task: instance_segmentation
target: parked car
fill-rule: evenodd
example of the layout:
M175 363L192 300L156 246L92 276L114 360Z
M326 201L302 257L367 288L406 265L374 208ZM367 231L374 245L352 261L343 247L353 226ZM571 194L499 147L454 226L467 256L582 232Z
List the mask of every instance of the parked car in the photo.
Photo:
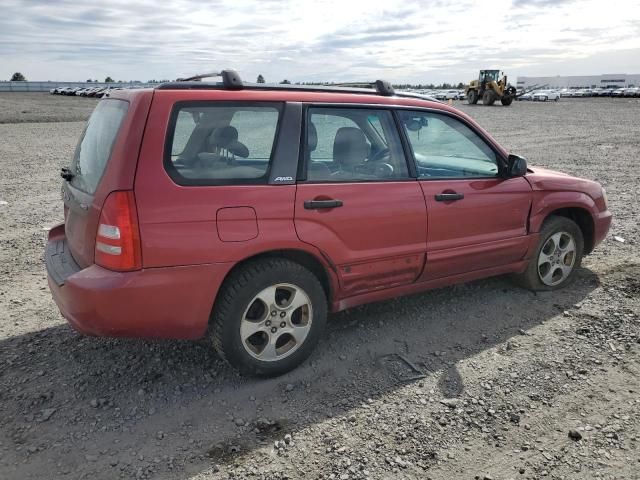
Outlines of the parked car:
M558 92L550 90L541 90L533 93L532 98L533 101L559 101L560 95Z
M101 98L110 91L110 87L105 87L107 88L103 88L97 91L94 96L97 98Z
M624 88L620 88L612 91L611 96L614 97L623 97L625 89Z
M516 97L518 101L531 101L533 98L534 92L528 92Z
M528 165L524 158L509 153L469 116L447 104L395 93L389 83L378 81L372 90L338 87L244 84L235 71L223 71L223 82L171 82L152 89L117 90L98 103L81 137L70 166L62 170L65 223L50 229L45 256L50 291L63 314L78 331L89 335L122 337L205 338L228 362L247 374L279 375L297 366L311 354L325 327L327 313L442 286L500 274L514 274L519 284L534 290L555 290L571 283L583 258L606 237L611 220L604 189L596 182Z
M640 89L635 87L630 87L625 89L624 88L623 95L621 96L628 97L635 97L640 96Z

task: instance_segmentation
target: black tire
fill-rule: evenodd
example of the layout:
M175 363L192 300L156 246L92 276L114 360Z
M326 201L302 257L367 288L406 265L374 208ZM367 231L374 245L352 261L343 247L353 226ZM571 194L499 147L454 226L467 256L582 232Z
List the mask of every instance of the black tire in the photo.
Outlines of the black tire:
M467 96L467 100L469 105L473 105L477 104L478 100L478 94L477 90L469 90Z
M250 263L231 274L224 282L215 304L209 330L209 337L219 355L242 374L256 376L278 376L295 368L307 359L316 346L325 327L327 314L327 301L324 289L316 276L304 267L289 260L277 258L268 258ZM280 360L264 361L254 357L247 350L241 336L240 327L245 314L253 304L257 295L267 288L278 284L291 284L302 290L310 300L312 313L309 330L306 337L295 350ZM267 331L266 338L272 338ZM270 320L268 314L264 320Z
M495 103L496 97L496 93L492 90L486 90L483 95L483 105L487 106L491 106Z
M513 101L513 96L504 96L501 100L502 105L507 106L511 105L511 104Z
M514 280L522 287L535 291L545 291L554 290L565 287L573 281L580 266L584 250L584 240L582 232L577 224L569 218L552 215L546 219L541 228L538 245L524 272L514 275ZM541 252L551 237L561 232L569 234L573 238L575 245L575 251L572 268L568 276L558 283L554 285L550 285L543 282L539 271L538 262L540 258Z

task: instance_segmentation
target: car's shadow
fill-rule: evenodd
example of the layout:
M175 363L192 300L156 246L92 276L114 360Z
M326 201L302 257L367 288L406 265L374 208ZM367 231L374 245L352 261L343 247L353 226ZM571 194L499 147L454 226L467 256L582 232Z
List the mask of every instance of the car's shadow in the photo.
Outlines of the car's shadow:
M323 340L309 361L291 373L275 379L242 378L220 360L206 344L190 342L118 340L81 337L65 324L0 341L0 436L10 479L42 474L44 468L53 476L67 468L81 476L111 478L149 463L156 473L166 472L176 464L190 472L201 471L212 464L231 460L237 451L246 453L267 442L337 415L347 414L350 409L413 381L433 382L447 398L461 395L466 388L455 366L458 361L500 344L553 317L584 298L599 284L595 273L582 268L573 285L557 292L536 294L515 287L501 277L361 307L332 316ZM49 465L47 458L64 458L63 467Z

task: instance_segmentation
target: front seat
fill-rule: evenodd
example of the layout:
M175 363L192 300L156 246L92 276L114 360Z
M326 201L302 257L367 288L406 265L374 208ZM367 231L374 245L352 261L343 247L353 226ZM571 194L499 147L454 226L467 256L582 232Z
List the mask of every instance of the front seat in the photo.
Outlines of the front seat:
M355 167L364 163L369 153L369 147L364 134L359 128L351 127L342 127L337 130L333 147L333 160L339 166L339 170L333 175L353 175Z

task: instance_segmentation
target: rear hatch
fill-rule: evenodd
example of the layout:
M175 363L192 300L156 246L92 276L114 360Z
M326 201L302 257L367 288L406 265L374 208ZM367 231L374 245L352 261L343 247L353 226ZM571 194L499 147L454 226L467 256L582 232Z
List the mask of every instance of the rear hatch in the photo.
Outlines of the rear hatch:
M62 196L64 201L65 233L68 248L79 267L84 268L94 263L94 257L98 224L102 207L105 200L112 191L129 190L133 188L136 164L145 123L152 96L152 90L139 90L134 93L122 93L100 101L91 116L79 140L70 167L62 170L65 178L62 188Z

